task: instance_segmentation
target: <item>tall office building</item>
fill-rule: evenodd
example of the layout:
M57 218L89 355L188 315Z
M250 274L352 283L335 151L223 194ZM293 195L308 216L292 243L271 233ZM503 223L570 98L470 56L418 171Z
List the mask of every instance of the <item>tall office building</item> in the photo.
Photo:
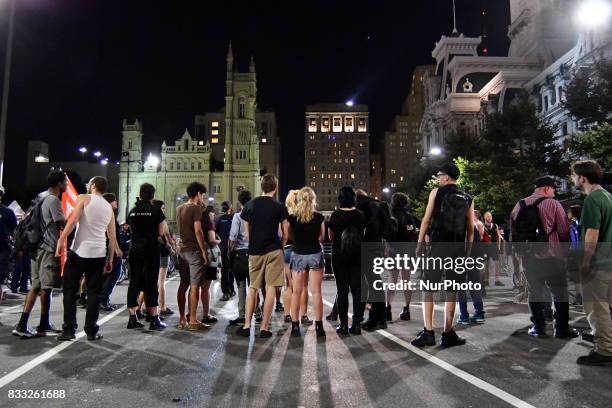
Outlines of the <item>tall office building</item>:
M370 192L369 116L368 107L364 105L349 106L345 104L318 104L307 107L305 115L305 185L312 187L318 196L319 210L332 210L336 205L339 188L348 185Z

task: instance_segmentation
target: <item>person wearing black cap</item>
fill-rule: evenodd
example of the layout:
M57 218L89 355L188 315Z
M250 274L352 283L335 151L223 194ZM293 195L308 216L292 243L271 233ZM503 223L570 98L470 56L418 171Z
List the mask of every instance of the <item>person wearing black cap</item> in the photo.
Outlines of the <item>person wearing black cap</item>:
M554 199L557 186L554 178L547 176L536 179L534 194L519 201L512 210L510 218L513 242L518 244L517 248L523 253L523 263L529 291L528 299L532 325L528 332L531 336L541 338L546 337L545 312L545 306L548 287L552 293L554 304L554 337L567 339L577 337L577 332L569 327L569 309L567 283L565 273L564 254L560 252L559 242L567 242L569 238L569 224L562 205Z
M235 296L234 281L234 277L231 270L230 261L228 256L229 240L233 217L232 204L228 201L224 201L221 205L221 207L223 214L217 218L216 225L216 230L221 242L219 246L221 250L222 259L221 276L221 287L223 295L220 301L226 301Z
M432 245L429 257L436 258L452 258L465 257L465 242L473 242L474 236L474 205L471 197L457 188L456 181L460 175L460 171L454 163L449 162L441 166L436 175L440 187L431 191L425 213L421 223L417 246L417 256L421 256L426 233L431 230L430 241ZM430 287L428 291L423 292L423 309L424 328L411 343L416 347L431 346L435 345L435 337L433 329L434 304L433 295L436 287ZM465 340L457 335L453 328L453 323L457 294L454 287L446 290L445 305L445 322L440 345L444 347L451 347L465 344ZM452 269L446 270L436 268L424 270L423 282L432 285L441 282L443 273L446 280L457 284L466 283L466 274L457 272Z

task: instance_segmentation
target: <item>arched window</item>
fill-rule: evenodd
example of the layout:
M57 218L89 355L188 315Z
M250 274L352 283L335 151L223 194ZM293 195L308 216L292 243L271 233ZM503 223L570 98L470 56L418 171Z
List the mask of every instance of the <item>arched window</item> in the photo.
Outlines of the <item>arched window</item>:
M239 118L244 118L245 116L245 108L246 110L245 102L244 98L241 98L239 102Z

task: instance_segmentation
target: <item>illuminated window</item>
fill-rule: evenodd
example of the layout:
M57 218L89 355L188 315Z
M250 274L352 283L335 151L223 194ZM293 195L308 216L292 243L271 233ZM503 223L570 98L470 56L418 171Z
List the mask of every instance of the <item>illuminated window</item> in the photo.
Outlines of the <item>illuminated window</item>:
M355 179L355 175L353 174L352 173L350 177L352 177L350 178L354 180Z
M367 132L366 118L362 117L358 118L358 132Z
M217 129L213 129L211 132L212 135L215 136L219 135L219 130Z
M198 143L199 146L203 146L204 145L204 141L200 140Z
M404 180L404 176L400 176L400 181L403 182Z
M219 143L219 139L218 137L214 137L211 139L211 143L213 144L217 144Z
M321 120L321 132L329 132L330 130L330 121L329 117L323 117Z
M348 116L346 117L345 118L345 132L350 132L350 133L354 132L354 128L353 117Z
M333 131L336 132L342 132L342 118L339 116L337 116L333 118Z
M308 128L309 132L317 132L317 119L315 118L309 118L309 124Z
M217 121L213 121L211 124L212 127L214 128L218 128L219 126L219 122Z

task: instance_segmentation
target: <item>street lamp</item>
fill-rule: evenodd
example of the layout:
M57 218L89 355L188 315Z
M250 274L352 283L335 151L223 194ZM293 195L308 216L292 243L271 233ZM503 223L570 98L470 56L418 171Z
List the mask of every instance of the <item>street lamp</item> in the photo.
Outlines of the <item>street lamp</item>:
M100 164L105 165L109 164L108 163L108 158L105 158L101 160L100 163Z
M346 102L346 106L351 107L354 105L354 101L353 100L349 100Z
M99 151L97 151L92 154L97 158L98 158L103 154Z
M577 23L584 27L595 28L604 25L608 22L611 14L611 6L606 0L584 0L577 9L576 15Z
M442 153L442 149L439 147L436 146L431 148L430 153L433 156L440 156Z
M146 160L145 165L150 166L157 168L160 162L160 159L156 156L150 153Z
M86 147L83 146L78 149L78 150L81 154L82 158L82 160L84 160L84 156L87 151L88 151Z
M385 194L389 194L390 192L390 188L388 187L384 187L382 190L383 193Z

